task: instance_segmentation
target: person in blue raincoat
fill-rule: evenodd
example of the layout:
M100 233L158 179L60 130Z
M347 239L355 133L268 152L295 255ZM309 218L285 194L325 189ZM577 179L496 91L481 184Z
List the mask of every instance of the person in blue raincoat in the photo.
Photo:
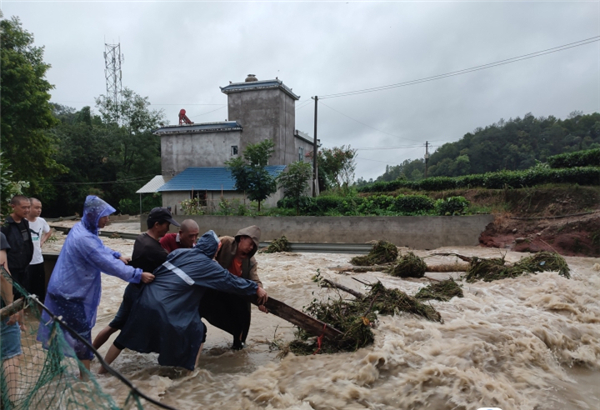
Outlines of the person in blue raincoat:
M195 367L197 357L206 335L206 327L202 321L198 310L199 304L207 288L246 296L257 295L259 306L267 302L267 293L253 281L234 276L228 270L223 268L213 259L217 252L220 241L213 231L208 231L198 241L195 248L187 249L178 249L169 254L166 262L154 271L155 279L153 283L144 287L139 298L134 304L126 323L114 344L121 349L126 347L142 353L159 352L158 361L160 365L182 367L192 371Z
M109 215L115 212L114 208L98 197L90 195L86 198L82 220L71 229L62 248L48 285L45 306L56 316L61 316L66 323L91 343L91 331L96 321L96 316L101 294L101 272L118 277L128 282L135 283L143 282L148 283L154 279L154 274L126 265L127 259L104 245L98 236L99 230L107 224ZM82 364L89 370L93 353L85 344L64 330L65 338ZM50 317L44 310L37 337L46 346L50 337L51 325L49 325ZM74 353L66 350L65 354L71 355Z

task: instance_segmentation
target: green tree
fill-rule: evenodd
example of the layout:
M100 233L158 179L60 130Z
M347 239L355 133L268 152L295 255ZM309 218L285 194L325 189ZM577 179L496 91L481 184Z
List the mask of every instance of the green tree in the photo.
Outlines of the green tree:
M115 172L111 180L117 182L111 185L107 197L112 200L114 204L121 204L135 203L139 200L134 192L150 179L161 172L160 137L152 133L164 120L164 114L162 110L155 110L150 108L151 104L147 97L143 97L126 87L121 93L119 103L115 104L113 100L103 95L96 99L97 107L100 113L101 125L95 130L106 144L106 165ZM126 208L119 211L126 212Z
M66 215L81 211L81 205L86 195L93 192L100 195L122 213L132 213L139 209L139 197L135 192L154 175L160 174L160 137L152 133L163 118L162 112L150 109L150 102L129 89L124 89L120 103L117 107L112 101L102 96L97 99L99 114L94 114L89 106L77 111L71 108L53 104L53 112L58 124L49 133L57 144L56 160L68 168L68 173L54 177L47 194L44 198L45 212L49 215ZM145 196L142 206L147 211L160 202L160 198L152 196Z
M111 156L111 160L118 168L123 176L137 175L146 173L150 169L160 171L160 138L152 133L164 120L164 114L162 110L150 110L150 103L147 97L142 97L126 87L121 93L121 99L117 105L113 100L103 95L96 99L96 103L101 115L106 132L114 143L111 149L115 149L115 154Z
M109 164L108 159L112 152L111 145L106 133L102 131L104 127L100 117L92 115L90 107L84 107L79 112L71 108L55 104L52 108L58 123L49 133L56 142L58 149L55 157L58 162L68 168L67 172L52 178L45 190L44 201L44 210L46 215L59 216L72 215L76 212L80 213L84 198L93 191L112 203L113 199L110 194L112 185L107 182L116 180L117 169Z
M9 20L5 19L0 21L2 40L0 46L1 61L0 74L1 136L2 148L11 164L15 179L30 181L34 190L39 190L39 183L45 178L66 171L64 167L57 164L52 155L55 150L51 139L45 131L56 125L49 102L50 98L49 91L54 87L44 78L50 66L43 61L43 47L33 46L34 39L32 34L23 29L18 18L14 17Z
M312 165L306 162L298 161L289 165L286 171L280 174L277 178L277 183L283 188L285 197L293 198L296 203L296 213L298 216L300 201L308 186L308 182L312 176Z
M14 179L9 162L2 158L4 154L0 151L0 199L2 199L0 206L0 213L3 215L8 215L11 211L9 204L10 200L13 196L23 194L23 188L29 187L29 183L26 181L18 181Z
M321 192L329 189L346 187L350 185L353 180L356 167L356 150L349 147L342 146L330 149L324 148L318 151L318 168L319 188Z
M243 152L243 157L238 157L225 162L225 164L231 173L236 182L235 186L237 190L244 191L247 196L250 200L258 202L258 210L260 213L260 206L262 201L277 190L276 180L266 169L267 164L274 151L274 143L270 140L263 140L262 142L248 145Z

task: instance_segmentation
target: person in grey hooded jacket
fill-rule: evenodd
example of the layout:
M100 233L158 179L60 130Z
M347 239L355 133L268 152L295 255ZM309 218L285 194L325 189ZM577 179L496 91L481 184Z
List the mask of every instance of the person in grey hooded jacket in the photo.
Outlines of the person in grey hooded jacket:
M214 326L227 332L233 336L232 349L239 350L244 347L251 323L251 306L247 300L238 296L214 290L208 290L200 304L200 315ZM254 281L259 287L263 287L257 272L258 264L254 256L259 246L261 231L258 226L254 225L239 230L235 237L225 236L220 238L221 246L216 256L216 261L233 275ZM258 306L261 311L266 312L265 306Z

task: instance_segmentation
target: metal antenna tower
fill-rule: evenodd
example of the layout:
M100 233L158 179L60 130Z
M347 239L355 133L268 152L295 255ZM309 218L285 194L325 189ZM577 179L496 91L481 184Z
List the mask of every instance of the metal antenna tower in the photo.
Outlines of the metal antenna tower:
M121 53L120 48L120 44L105 44L105 50L104 54L105 62L105 73L107 97L112 100L116 107L117 105L118 107L120 94L122 90L122 76L121 65L124 61L124 57Z

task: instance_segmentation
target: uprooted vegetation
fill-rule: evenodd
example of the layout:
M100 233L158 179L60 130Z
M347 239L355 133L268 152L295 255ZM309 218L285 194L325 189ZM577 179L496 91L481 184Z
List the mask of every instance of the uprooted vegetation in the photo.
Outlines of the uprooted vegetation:
M353 300L345 300L341 298L324 302L314 300L305 309L306 313L324 322L341 331L344 335L336 340L331 340L323 338L309 338L309 334L301 330L297 332L297 339L281 350L283 356L290 351L296 354L331 353L343 351L354 351L373 343L374 339L372 328L377 320L377 314L386 315L403 312L416 315L431 321L443 322L440 314L432 306L425 304L397 289L386 289L381 282L370 285L370 293L364 294L352 292L357 297Z
M381 240L374 244L368 255L351 258L350 264L354 265L358 265L358 268L347 269L356 272L362 272L380 270L390 274L390 275L404 278L409 277L422 278L427 270L427 266L423 259L412 252L408 252L398 258L399 253L396 246L386 241Z
M381 240L374 244L368 255L355 257L350 260L351 264L357 266L366 266L379 265L396 261L398 254L398 248L393 244L383 240Z
M454 297L462 298L464 295L460 286L459 286L452 278L431 284L419 290L419 292L415 295L415 299L422 300L429 300L433 299L445 302L450 300Z
M272 241L268 247L261 252L265 253L290 252L290 246L289 242L285 236L283 236L278 239Z
M400 257L397 264L388 270L388 273L394 276L405 278L407 277L422 278L427 270L427 266L423 259L412 252L408 252Z
M514 278L522 275L526 273L533 273L545 271L557 271L559 275L570 278L570 270L564 258L556 253L542 251L531 256L523 258L514 264L507 264L504 257L500 258L482 259L477 257L473 257L470 263L470 267L465 278L469 282L473 282L477 280L482 280L488 282L508 278Z

